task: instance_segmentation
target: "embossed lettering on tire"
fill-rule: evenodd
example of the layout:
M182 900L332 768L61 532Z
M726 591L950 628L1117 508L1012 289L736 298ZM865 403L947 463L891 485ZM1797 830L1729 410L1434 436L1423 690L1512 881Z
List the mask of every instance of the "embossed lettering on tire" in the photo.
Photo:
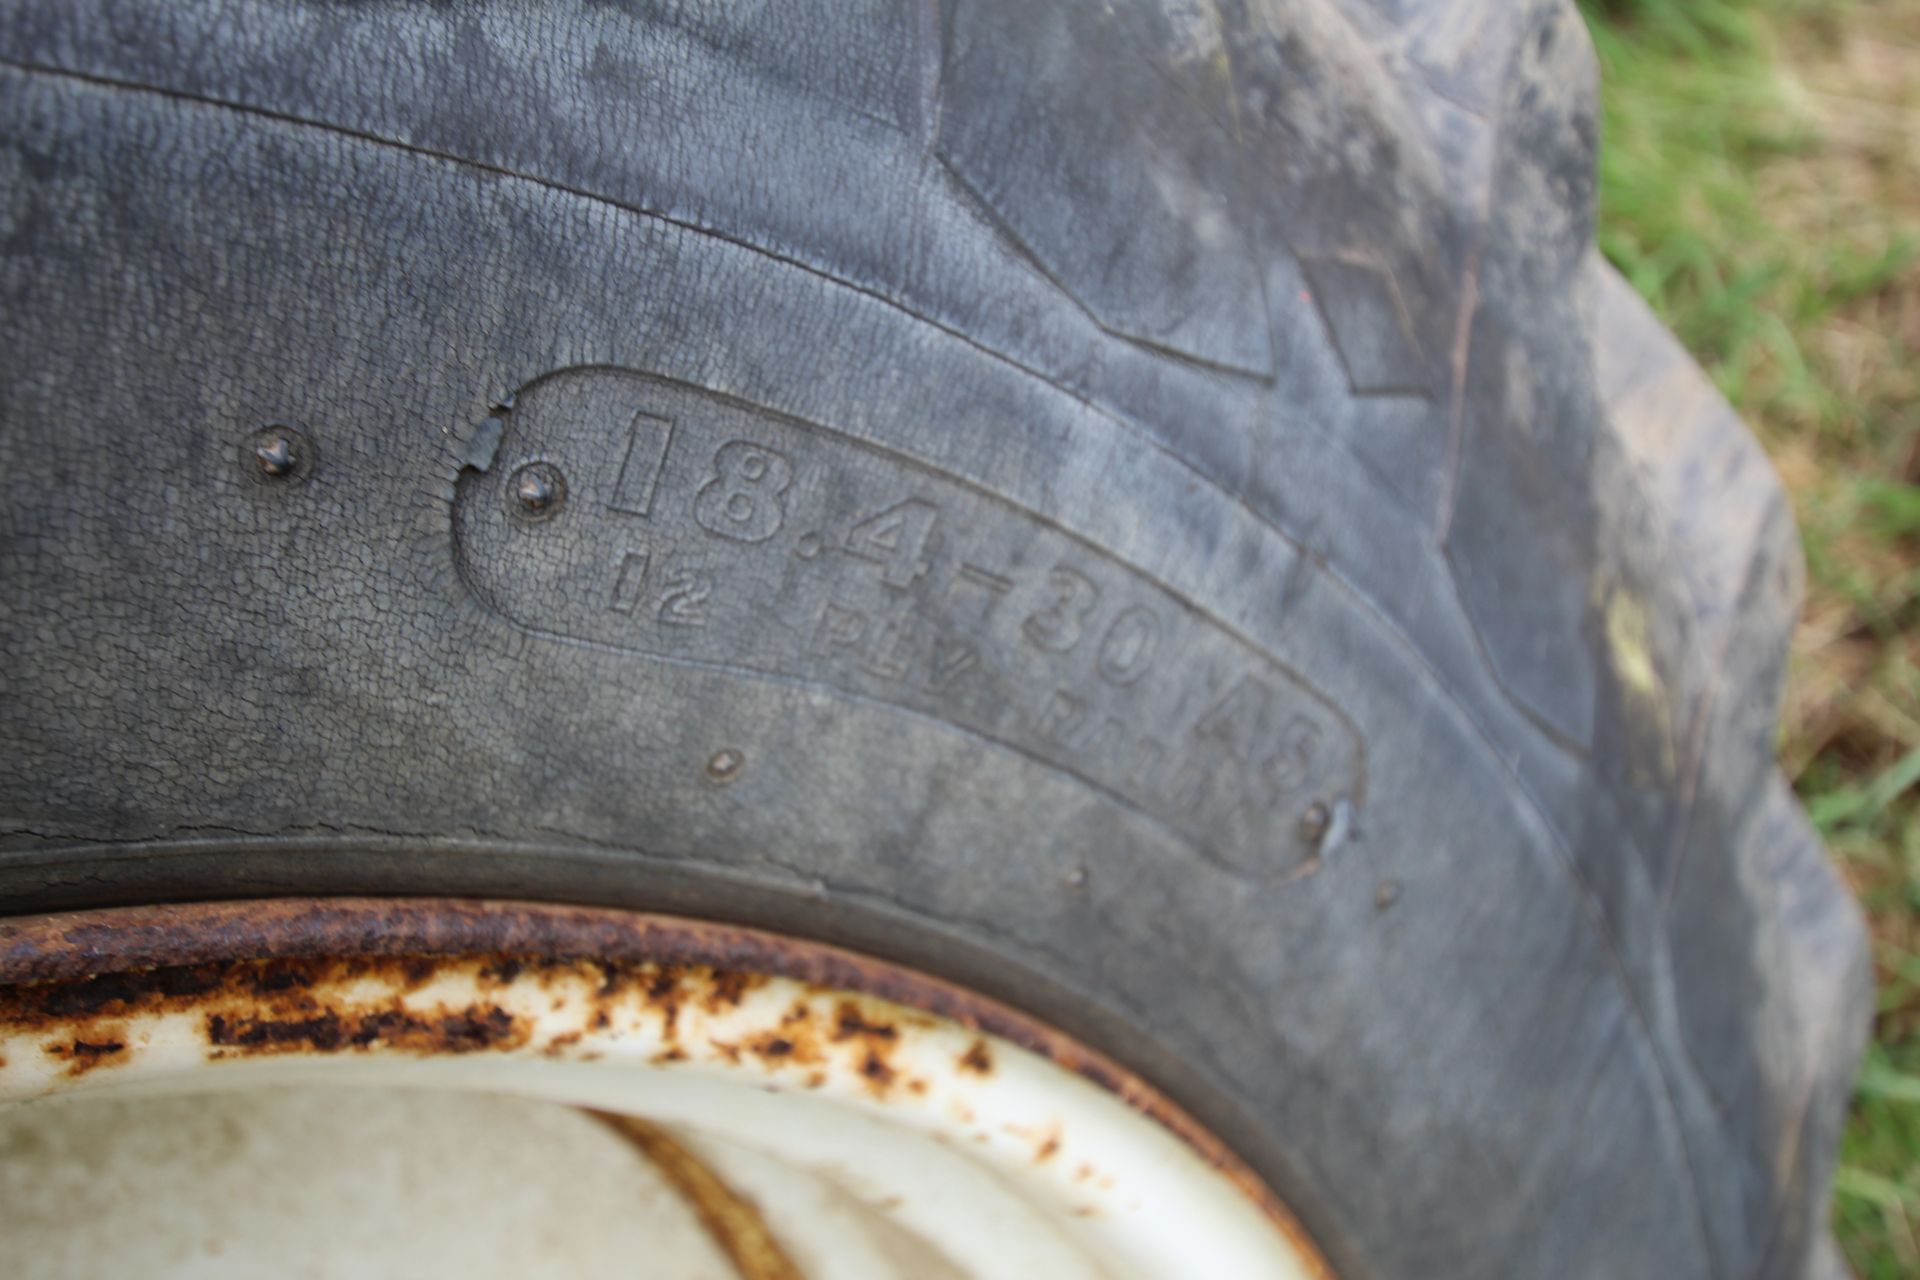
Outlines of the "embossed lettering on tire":
M1303 813L1361 799L1363 745L1349 720L1297 676L1161 585L1044 518L966 481L829 430L635 371L595 367L563 370L524 388L506 417L491 470L463 475L455 505L454 536L463 579L489 607L530 632L605 648L816 683L935 718L1071 774L1179 834L1216 863L1250 875L1286 873L1310 854L1299 832ZM535 524L510 517L504 479L534 461L564 474L567 508Z

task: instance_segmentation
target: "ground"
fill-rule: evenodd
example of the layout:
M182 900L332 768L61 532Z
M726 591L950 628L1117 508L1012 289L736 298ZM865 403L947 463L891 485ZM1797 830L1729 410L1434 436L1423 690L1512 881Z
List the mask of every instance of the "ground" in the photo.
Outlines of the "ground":
M1878 1019L1850 1118L1832 1212L1844 1253L1862 1280L1920 1276L1920 784L1920 0L1585 0L1605 83L1601 235L1602 249L1656 307L1757 430L1793 493L1810 572L1808 602L1796 636L1780 744L1781 760L1868 914L1880 987Z

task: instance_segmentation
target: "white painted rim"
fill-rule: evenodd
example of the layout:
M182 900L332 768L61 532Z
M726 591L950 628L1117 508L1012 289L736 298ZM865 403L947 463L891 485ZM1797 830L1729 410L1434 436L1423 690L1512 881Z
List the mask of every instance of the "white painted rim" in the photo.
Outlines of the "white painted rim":
M262 1096L311 1100L311 1089L340 1090L341 1113L429 1093L517 1099L641 1118L662 1127L753 1206L791 1260L806 1280L862 1280L947 1273L960 1276L1127 1280L1309 1280L1330 1275L1307 1241L1167 1127L1056 1062L997 1036L873 997L772 975L720 974L700 966L628 966L609 991L608 970L590 962L503 967L496 960L456 957L340 970L250 1013L213 995L180 1002L95 1009L72 1025L17 1024L0 1036L0 1128L57 1123L85 1100L232 1095L258 1120ZM320 1176L293 1151L265 1154L261 1180ZM818 1210L824 1195L858 1207L829 1223ZM464 1124L420 1105L409 1124ZM195 1189L172 1178L159 1190L189 1204ZM655 1259L649 1275L697 1274ZM139 1124L141 1108L121 1108L119 1124ZM921 1254L874 1242L907 1239Z

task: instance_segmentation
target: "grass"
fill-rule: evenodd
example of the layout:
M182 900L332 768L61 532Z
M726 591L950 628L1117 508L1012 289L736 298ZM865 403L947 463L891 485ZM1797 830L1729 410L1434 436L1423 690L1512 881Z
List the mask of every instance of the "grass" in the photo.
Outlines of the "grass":
M1684 341L1757 430L1793 492L1810 571L1809 602L1797 633L1780 746L1781 760L1868 914L1881 987L1874 1039L1856 1092L1832 1208L1841 1248L1862 1280L1920 1276L1920 147L1920 0L1583 0L1602 64L1604 91L1600 245Z

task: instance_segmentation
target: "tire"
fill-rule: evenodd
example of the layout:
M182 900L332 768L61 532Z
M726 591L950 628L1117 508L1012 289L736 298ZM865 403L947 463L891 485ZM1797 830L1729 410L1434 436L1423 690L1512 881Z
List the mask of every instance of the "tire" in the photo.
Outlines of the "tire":
M1831 1156L1870 1001L1862 928L1770 755L1801 566L1782 489L1742 425L1592 249L1596 117L1593 60L1574 7L1556 0L1307 0L1198 9L1176 4L365 5L18 0L0 12L0 487L4 488L0 910L272 895L454 893L642 907L758 925L879 953L1004 998L1119 1057L1186 1105L1273 1183L1347 1277L1801 1277L1821 1253Z

